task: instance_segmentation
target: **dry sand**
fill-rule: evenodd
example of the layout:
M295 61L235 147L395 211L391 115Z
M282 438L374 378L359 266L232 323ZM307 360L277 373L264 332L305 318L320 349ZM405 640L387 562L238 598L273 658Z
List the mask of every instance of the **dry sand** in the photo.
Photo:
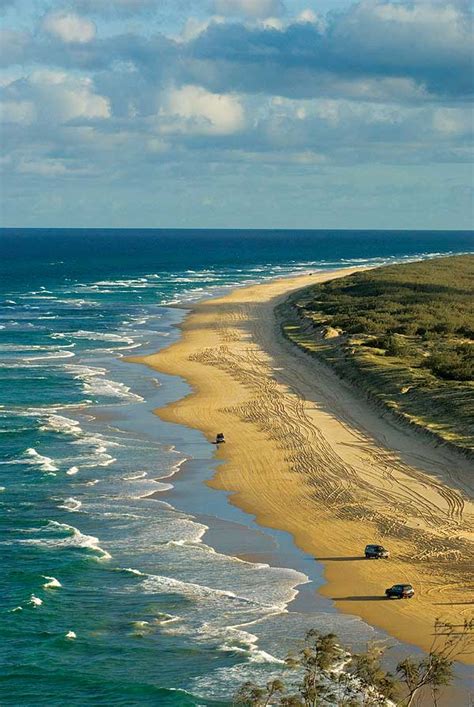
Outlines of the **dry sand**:
M224 297L195 305L182 325L182 339L167 349L139 360L162 372L183 377L193 388L193 393L157 412L161 418L201 430L212 440L217 432L225 431L227 443L215 451L222 462L210 486L231 491L230 501L255 516L260 524L290 532L299 547L323 563L326 582L320 592L334 600L341 611L357 615L399 639L427 649L432 641L433 623L437 616L457 624L472 616L473 596L468 590L473 538L472 470L469 462L381 415L322 364L292 346L282 337L273 308L294 289L354 271L350 269L329 274L319 273L238 289ZM414 584L416 597L408 601L388 601L383 598L385 587L404 582ZM367 542L383 543L393 553L390 560L373 561L361 559Z

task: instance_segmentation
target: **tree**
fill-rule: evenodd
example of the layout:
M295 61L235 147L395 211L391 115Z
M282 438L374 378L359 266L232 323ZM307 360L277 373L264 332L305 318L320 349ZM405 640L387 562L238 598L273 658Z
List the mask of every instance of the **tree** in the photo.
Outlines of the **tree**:
M335 695L331 677L331 673L344 662L345 651L337 644L337 638L333 633L321 634L315 630L310 630L306 636L306 644L297 656L287 659L287 664L293 667L303 668L303 680L299 690L304 707L315 707L326 704L334 704Z
M350 672L357 678L367 694L366 704L375 705L383 705L387 699L395 701L399 695L399 691L395 679L392 674L384 670L381 664L381 661L386 651L386 645L374 642L370 644L366 652L359 654L353 654L349 667Z
M281 707L385 707L388 703L400 707L410 707L421 690L431 689L432 704L437 707L441 688L450 684L454 678L453 666L456 659L470 652L474 644L474 620L460 625L454 625L437 619L434 626L434 637L428 655L418 660L412 657L405 658L396 667L396 677L384 670L381 663L387 647L380 643L370 644L366 652L350 656L338 643L335 634L321 634L314 629L307 633L304 646L296 655L287 657L287 667L296 671L296 681L292 680L291 692L282 680L272 680L263 688L251 682L245 683L236 694L234 702L245 707L267 707L272 704Z
M276 694L284 691L285 687L284 683L280 680L276 679L267 683L266 688L262 688L251 682L244 683L238 691L234 699L234 704L256 707L265 707L269 704Z
M463 625L458 626L437 619L435 623L433 641L428 655L420 660L416 660L410 657L406 658L397 665L397 673L402 684L406 686L409 695L399 703L404 707L410 707L413 703L415 696L424 688L430 688L432 693L434 705L437 705L440 689L453 681L453 666L455 659L461 655L472 652L474 621L464 621Z

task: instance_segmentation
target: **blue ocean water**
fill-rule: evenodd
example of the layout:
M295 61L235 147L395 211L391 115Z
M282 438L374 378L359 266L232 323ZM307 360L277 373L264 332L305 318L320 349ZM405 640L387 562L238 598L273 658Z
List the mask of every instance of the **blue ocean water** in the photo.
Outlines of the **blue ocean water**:
M351 644L363 643L374 634L359 618L338 615L326 600L317 602L309 590L319 580L318 570L281 535L261 530L202 482L213 473L213 450L199 433L164 423L152 414L155 407L188 392L185 383L123 360L126 355L153 352L176 338L184 310L177 307L232 287L277 276L360 263L376 264L474 250L472 232L323 232L31 230L6 229L0 232L0 435L0 539L2 604L0 610L1 705L227 705L237 687L248 678L264 681L283 670L282 659L311 625L334 630Z

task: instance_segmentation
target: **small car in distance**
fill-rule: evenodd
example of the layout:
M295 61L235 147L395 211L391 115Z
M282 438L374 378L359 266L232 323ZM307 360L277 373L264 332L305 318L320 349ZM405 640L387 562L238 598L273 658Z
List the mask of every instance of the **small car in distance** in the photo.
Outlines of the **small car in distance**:
M405 599L412 598L415 592L412 585L406 584L397 584L385 590L385 594L388 599L394 598L401 599Z
M383 546L374 544L368 544L365 548L365 557L368 559L388 559L390 555L389 553Z

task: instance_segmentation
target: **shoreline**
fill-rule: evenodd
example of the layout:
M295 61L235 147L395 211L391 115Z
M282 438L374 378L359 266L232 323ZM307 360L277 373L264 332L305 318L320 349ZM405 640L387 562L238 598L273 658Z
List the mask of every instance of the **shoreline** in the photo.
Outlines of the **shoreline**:
M433 622L437 616L459 622L469 611L454 555L450 556L449 540L458 531L460 542L467 543L467 503L463 493L452 488L457 478L462 487L466 471L462 461L452 461L446 451L432 447L383 419L328 370L293 347L278 334L273 308L293 291L319 281L344 275L361 268L348 268L282 279L237 289L223 296L193 305L181 326L182 338L157 354L127 359L145 364L159 371L186 379L193 392L155 412L164 420L200 430L211 440L219 429L224 429L229 442L215 451L218 466L210 487L231 492L230 502L255 517L258 524L290 533L298 547L322 563L326 582L319 593L334 600L338 610L358 616L399 639L426 649L430 645ZM380 602L385 587L400 581L413 583L418 594L412 602ZM386 563L361 561L360 553L366 542L383 542L389 546L394 559ZM418 556L414 562L414 532L432 539L433 563ZM405 522L393 527L396 504ZM462 497L462 507L455 516L449 509ZM361 497L361 480L368 486Z

